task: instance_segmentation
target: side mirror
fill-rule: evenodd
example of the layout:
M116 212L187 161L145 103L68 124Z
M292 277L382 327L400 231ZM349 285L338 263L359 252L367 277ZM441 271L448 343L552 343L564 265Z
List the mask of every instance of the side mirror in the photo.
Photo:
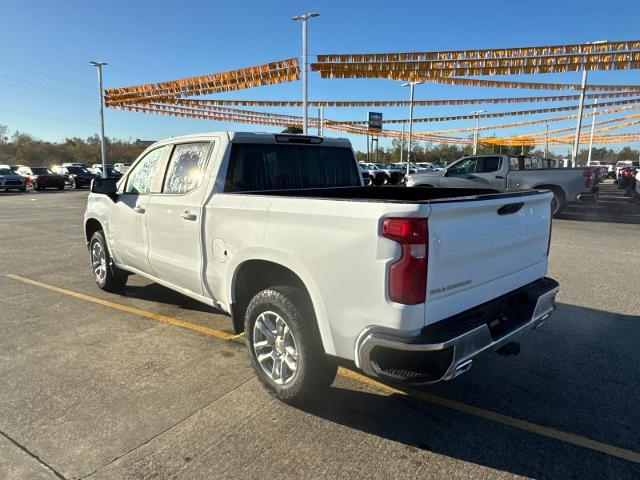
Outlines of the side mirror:
M117 186L115 178L104 178L98 177L91 180L91 193L103 194L108 195L114 202L117 198Z
M448 169L444 169L442 175L443 177L447 177L449 174Z

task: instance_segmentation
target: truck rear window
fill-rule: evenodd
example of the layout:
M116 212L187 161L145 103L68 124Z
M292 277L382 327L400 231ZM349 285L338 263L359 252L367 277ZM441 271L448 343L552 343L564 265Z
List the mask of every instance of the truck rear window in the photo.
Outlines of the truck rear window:
M310 145L256 144L233 143L225 184L225 192L300 189L360 186L360 178L352 150L348 148Z

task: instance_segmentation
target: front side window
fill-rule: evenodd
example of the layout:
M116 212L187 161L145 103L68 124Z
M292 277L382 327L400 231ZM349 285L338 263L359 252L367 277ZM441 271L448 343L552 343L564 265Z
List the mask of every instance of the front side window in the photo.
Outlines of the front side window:
M136 165L128 177L125 189L125 193L140 194L147 194L151 192L158 165L167 147L160 147L146 154Z
M209 151L211 143L196 143L180 144L176 145L173 152L169 163L164 186L163 193L172 194L185 194L198 188L202 183L206 169Z
M478 159L474 157L470 157L472 158L465 159L461 161L454 166L450 167L449 172L451 174L464 174L473 173L476 171L476 167Z

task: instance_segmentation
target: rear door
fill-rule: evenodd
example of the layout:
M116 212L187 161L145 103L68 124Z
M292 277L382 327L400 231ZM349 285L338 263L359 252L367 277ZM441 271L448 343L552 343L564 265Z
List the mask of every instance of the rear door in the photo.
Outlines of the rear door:
M428 223L429 236L426 323L432 323L490 300L543 277L547 269L547 251L550 229L550 205L552 194L547 192L540 194L500 194L481 200L447 201L432 203Z
M203 258L201 241L202 207L207 184L205 177L213 145L212 141L175 144L164 174L161 192L151 197L147 210L147 228L149 244L149 262L157 277L179 287L201 295L203 291L202 278L202 266Z

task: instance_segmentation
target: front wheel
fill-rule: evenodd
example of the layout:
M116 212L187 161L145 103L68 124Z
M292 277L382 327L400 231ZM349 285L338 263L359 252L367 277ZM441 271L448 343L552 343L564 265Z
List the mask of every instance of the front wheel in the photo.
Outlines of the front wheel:
M95 280L98 287L103 290L111 292L121 290L126 285L127 279L127 273L113 265L103 232L98 231L93 234L90 243L90 258Z
M245 316L245 335L251 363L255 373L265 388L275 397L288 403L298 403L313 398L314 394L328 387L335 377L338 365L325 354L319 334L315 317L301 289L288 286L277 286L263 290L255 295L247 308Z

